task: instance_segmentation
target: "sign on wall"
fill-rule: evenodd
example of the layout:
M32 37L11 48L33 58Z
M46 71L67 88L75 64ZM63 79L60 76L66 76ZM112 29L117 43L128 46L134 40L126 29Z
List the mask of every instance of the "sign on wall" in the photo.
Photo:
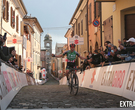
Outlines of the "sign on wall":
M77 45L83 45L84 43L84 38L77 35L73 36L73 38L69 38L69 44L72 44L73 43Z
M7 37L7 44L22 44L22 37L20 37L14 34L15 35L10 36L12 37Z

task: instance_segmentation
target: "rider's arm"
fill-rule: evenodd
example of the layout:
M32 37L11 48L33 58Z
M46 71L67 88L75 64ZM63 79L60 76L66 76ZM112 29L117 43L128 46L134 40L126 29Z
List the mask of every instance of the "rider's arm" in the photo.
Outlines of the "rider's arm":
M82 59L88 59L85 57L80 56L80 54L79 53L75 51L77 56Z
M63 56L63 54L59 55L55 55L55 57L59 58Z
M88 59L86 57L78 56L82 59Z

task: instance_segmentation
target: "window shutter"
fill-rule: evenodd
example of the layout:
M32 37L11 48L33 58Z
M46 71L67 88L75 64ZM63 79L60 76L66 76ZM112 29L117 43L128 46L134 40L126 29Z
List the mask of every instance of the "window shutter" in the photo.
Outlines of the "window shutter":
M9 4L7 0L7 7L6 18L7 22L9 19Z
M91 4L90 2L89 9L89 21L91 24L92 21L92 17L91 8Z
M22 37L24 34L24 22L22 20L20 23L21 35Z
M78 34L80 37L80 23L78 23Z
M81 20L81 35L83 35L83 20Z
M18 32L18 23L19 25L18 20L18 16L16 16L16 32Z
M94 2L94 19L96 19L96 2Z
M13 24L12 24L14 29L15 25L15 11L13 11L13 17L12 21L13 19Z
M11 28L12 26L12 18L13 10L11 6L11 8Z
M6 9L5 4L5 0L3 0L3 4L4 8L3 13L3 19L5 19L5 7Z

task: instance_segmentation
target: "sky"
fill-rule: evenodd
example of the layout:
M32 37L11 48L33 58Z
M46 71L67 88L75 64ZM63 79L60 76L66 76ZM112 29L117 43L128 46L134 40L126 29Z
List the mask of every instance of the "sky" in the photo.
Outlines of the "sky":
M55 53L55 47L56 43L67 43L67 39L64 36L66 33L69 27L72 27L69 24L70 21L72 17L79 2L79 0L23 0L23 1L28 13L27 15L30 16L30 13L32 17L36 17L38 20L44 32L42 33L41 40L41 48L44 48L44 38L46 34L50 34L52 38L52 53Z

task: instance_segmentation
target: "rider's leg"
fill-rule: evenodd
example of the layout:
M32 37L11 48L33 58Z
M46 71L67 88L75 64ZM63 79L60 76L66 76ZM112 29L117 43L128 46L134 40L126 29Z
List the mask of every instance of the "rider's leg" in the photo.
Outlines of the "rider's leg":
M67 68L66 73L67 80L69 80L68 76L69 72L69 68L68 70Z

